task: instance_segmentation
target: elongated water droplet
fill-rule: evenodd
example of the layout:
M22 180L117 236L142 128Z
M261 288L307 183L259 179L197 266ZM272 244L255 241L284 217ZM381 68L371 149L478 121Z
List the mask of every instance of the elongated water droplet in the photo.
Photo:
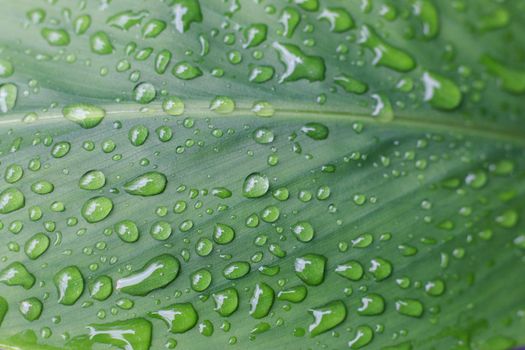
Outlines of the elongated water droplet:
M115 14L111 16L107 19L106 23L113 27L126 31L132 28L132 27L141 23L143 18L149 14L145 11L139 11L135 12L130 10L126 10Z
M368 91L368 86L366 83L351 77L346 74L342 74L334 77L334 82L341 87L347 92L349 93L362 94Z
M75 34L80 35L84 34L89 28L91 26L92 20L90 15L79 15L73 22L73 26Z
M328 127L323 124L315 122L311 122L304 125L301 129L302 132L309 137L314 140L324 140L329 137L327 136L329 135L329 131Z
M18 89L16 85L11 83L7 83L3 84L0 84L0 113L6 113L11 110L15 107L18 95Z
M422 23L422 31L424 39L431 39L435 38L438 34L440 29L439 16L437 10L432 1L428 0L413 0L412 6L413 14L421 19Z
M125 191L130 194L133 195L143 196L144 197L157 195L163 192L167 185L167 179L165 175L159 172L154 171L145 173L127 182L124 186Z
M0 275L0 283L3 283L9 286L22 286L25 290L29 289L33 286L35 282L35 278L33 274L28 271L26 267L21 262L15 262L8 265L8 266L1 270Z
M290 302L295 303L300 303L306 298L308 290L307 289L304 285L298 285L279 291L277 296L278 300Z
M156 289L164 287L173 281L178 275L180 267L179 260L170 254L162 254L146 262L140 270L134 272L128 276L118 279L116 283L116 289L124 293L132 295L143 296Z
M90 324L87 326L88 334L72 338L67 344L69 348L82 349L90 349L94 343L104 344L114 348L129 350L146 350L150 349L152 337L152 326L150 322L143 318L133 318L135 319L121 320L103 324Z
M225 96L216 96L211 102L209 108L213 111L220 114L227 114L232 113L235 109L235 104L234 100L229 97Z
M155 71L159 74L164 74L168 67L170 63L172 58L172 54L169 50L165 49L163 49L157 53L155 60Z
M369 49L373 52L374 56L372 63L374 65L384 66L398 71L405 72L409 71L415 68L416 64L413 58L407 53L386 43L383 39L378 36L370 26L365 25L360 28L360 36L358 43Z
M62 113L65 118L74 122L78 124L83 128L88 129L95 127L101 123L104 118L106 114L105 110L97 106L90 104L84 103L70 104L63 108Z
M185 61L183 61L178 63L174 66L172 70L172 74L176 77L183 80L191 80L199 77L203 74L201 69L200 68L189 63Z
M43 28L41 32L43 38L47 41L49 45L54 46L65 46L69 45L70 41L70 37L68 33L63 29Z
M335 7L328 7L321 12L317 18L321 20L327 20L330 26L330 31L337 33L345 32L353 28L355 25L350 13L343 8Z
M166 22L162 20L158 19L151 19L146 23L142 29L142 34L144 38L154 38L161 34L165 29L167 26Z
M326 67L323 59L318 56L307 56L298 46L291 44L282 44L275 41L272 45L278 52L281 61L285 67L285 71L280 78L279 83L292 81L296 81L301 79L305 79L311 82L314 81L320 81L324 80Z
M350 280L357 281L361 279L364 273L363 267L362 266L359 262L352 260L351 260L341 264L337 265L335 269L335 272L341 276L346 278Z
M482 55L481 62L486 68L489 73L497 77L499 83L503 89L511 93L516 94L520 94L525 93L525 70L520 70L514 69L488 55Z
M233 262L227 265L223 270L223 275L226 279L233 280L238 279L243 277L249 273L251 268L249 263L244 261L236 261L238 262Z
M173 18L172 23L175 27L175 28L179 33L183 33L187 31L190 27L192 23L197 22L202 22L203 17L202 16L200 5L198 0L174 0L172 7L172 12Z
M425 89L424 94L424 101L429 102L432 107L447 110L452 110L459 106L462 100L462 93L456 83L449 79L432 72L423 72L422 80Z
M274 298L275 294L273 289L267 284L263 282L260 282L255 285L252 296L250 300L250 308L249 313L253 318L258 319L265 317L269 314L274 302Z

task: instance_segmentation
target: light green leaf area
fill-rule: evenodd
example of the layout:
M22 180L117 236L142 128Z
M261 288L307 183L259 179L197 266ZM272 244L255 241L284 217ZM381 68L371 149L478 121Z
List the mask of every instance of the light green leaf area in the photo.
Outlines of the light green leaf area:
M0 233L0 348L5 349L324 349L510 349L525 344L525 97L525 3L521 1L461 0L449 1L427 0L257 0L39 1L3 1L0 12Z

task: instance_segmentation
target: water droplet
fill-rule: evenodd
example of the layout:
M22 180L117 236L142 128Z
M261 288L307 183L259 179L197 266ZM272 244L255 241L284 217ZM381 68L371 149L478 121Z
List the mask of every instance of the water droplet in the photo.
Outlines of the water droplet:
M369 25L363 25L360 30L360 36L358 43L371 50L375 55L371 64L375 65L383 66L402 72L406 72L415 68L416 64L413 58L407 53L386 43L382 38L381 39Z
M132 145L135 146L140 146L144 144L149 136L149 130L146 126L142 125L138 125L131 128L128 133L128 138Z
M385 303L384 298L377 294L372 293L364 296L360 299L361 304L357 309L358 314L361 315L370 316L379 315L383 313L385 308Z
M23 264L18 262L15 262L10 264L6 267L0 271L0 283L3 283L9 286L22 286L25 290L29 289L33 286L35 282L35 278L33 274L31 274Z
M126 31L139 24L143 21L141 20L148 15L147 11L139 11L135 12L130 10L119 12L111 16L107 19L106 23L113 27Z
M257 172L251 174L247 176L244 182L242 192L245 197L250 198L256 198L264 196L268 192L269 186L269 180L267 176Z
M294 266L294 270L297 276L307 284L312 286L316 286L321 284L324 280L326 260L325 256L314 254L307 254L295 259Z
M90 46L92 51L97 54L102 55L107 55L112 53L114 49L108 36L105 32L99 31L90 36Z
M330 26L330 31L337 33L342 33L354 28L355 25L350 13L343 8L332 7L328 7L321 12L317 18L321 20L327 20Z
M423 73L422 80L425 89L424 94L424 101L429 102L431 106L439 109L450 110L454 109L459 106L462 100L462 93L456 83L449 79L435 73L427 71Z
M214 225L213 238L215 242L222 245L230 243L235 237L235 232L233 228L225 224L219 223L218 223Z
M334 271L339 275L353 281L357 281L361 279L364 273L362 265L359 262L352 260L347 261L347 262L337 265Z
M151 259L140 269L130 274L129 276L118 279L116 283L116 289L127 294L139 296L144 296L156 289L164 287L173 281L178 275L180 267L179 260L170 254L163 254Z
M294 234L299 241L304 242L309 242L314 238L315 232L313 226L308 222L304 221L300 221L292 225L291 229Z
M30 297L30 298L22 300L19 305L19 310L22 315L26 320L31 321L37 320L39 319L43 309L43 304L39 299L34 297Z
M256 116L261 117L271 117L274 115L275 111L273 107L269 102L263 101L259 101L254 103L251 110L255 113Z
M226 317L231 315L237 310L239 303L237 290L233 288L228 288L221 291L212 294L215 304L214 310L218 312L220 316Z
M285 82L296 81L301 79L305 79L311 82L314 81L320 81L324 80L326 67L323 58L316 56L307 56L298 46L291 44L282 44L275 41L272 46L277 50L281 61L285 66L285 71L280 78L279 83Z
M374 334L373 330L370 326L362 325L357 327L356 328L354 334L356 335L348 342L348 346L352 349L359 349L364 347L373 341Z
M381 258L376 258L371 260L370 265L369 272L371 272L377 282L378 281L384 280L390 276L392 272L392 264L386 260L385 260Z
M225 96L216 96L211 102L209 108L213 111L220 114L227 114L232 113L235 109L235 104L234 100L229 97Z
M143 27L142 30L142 34L144 38L155 38L159 35L166 29L167 25L165 21L157 19L152 19L146 23Z
M82 175L79 181L79 188L86 190L97 190L101 188L105 185L106 180L105 176L103 172L99 170L91 170Z
M183 114L184 112L184 103L180 98L173 96L171 96L166 98L163 102L162 107L164 112L170 115L174 116L178 116Z
M83 128L87 129L95 127L101 123L104 118L106 114L105 110L97 106L91 104L81 103L71 104L63 108L62 113L65 118L78 124Z
M328 127L323 124L315 122L311 122L304 125L301 129L302 132L309 137L314 140L324 140L329 137L327 136L329 135L329 131Z
M178 304L173 304L164 308L160 310L148 313L149 316L163 320L167 324L168 328L171 333L183 333L191 329L196 325L198 320L198 316L197 312L191 303L180 303Z
M125 191L132 195L144 196L142 197L158 195L164 191L167 185L167 179L165 175L161 173L152 171L154 172L148 172L138 176L135 178L127 182L124 186Z
M363 94L368 91L368 86L366 83L351 77L346 74L341 74L334 77L334 82L338 85L342 87L347 93Z
M4 84L0 84L0 112L5 113L11 110L15 107L18 95L18 89L16 85L11 83L6 83Z
M97 196L99 197L94 197L85 202L81 210L81 214L85 220L89 223L94 223L99 222L105 219L111 212L113 208L113 202L109 198L101 196Z
M53 280L57 290L58 294L58 303L65 305L73 305L80 297L84 290L84 280L82 274L79 269L75 266L69 266L62 269L56 273Z
M8 188L0 193L0 214L7 214L13 212L22 208L25 206L25 197L23 193L16 188Z
M233 280L238 279L243 277L249 273L251 268L249 263L244 261L237 261L229 264L223 269L223 275L226 279Z
M103 301L107 299L112 294L113 290L113 283L111 277L104 275L99 276L89 283L89 290L90 296L94 299L99 301Z
M154 86L150 83L144 82L137 85L136 85L133 91L133 99L137 102L141 104L147 104L154 100L156 96L156 90Z
M212 276L210 272L206 269L202 268L190 274L190 281L192 289L196 291L197 292L201 292L207 289L211 284L212 280Z
M43 28L41 32L43 38L47 41L49 45L54 46L65 46L69 45L70 41L70 37L68 33L63 29L62 29Z
M258 319L265 317L268 315L274 302L274 291L267 283L261 282L255 285L253 293L250 299L250 308L249 313L253 318Z
M114 225L114 229L117 234L122 241L130 243L137 241L139 238L139 231L137 225L133 221L129 220L122 220Z
M417 300L413 299L400 299L395 302L395 307L396 309L400 314L412 317L420 317L423 313L423 306L421 302Z
M15 183L21 179L22 178L24 174L24 170L23 169L20 165L16 164L12 164L8 166L7 166L5 170L4 178L7 183L11 184Z
M14 72L14 68L11 62L7 60L3 59L0 59L0 78L7 78L11 76Z
M172 70L172 74L176 77L183 80L191 80L199 77L203 74L201 69L200 68L189 63L185 61L183 61L178 63L174 66Z
M316 307L308 310L312 315L314 317L314 321L308 326L308 330L313 338L314 337L327 331L335 327L340 324L345 320L347 312L345 304L340 300L336 300L322 306Z
M50 240L48 236L43 233L37 233L27 240L24 246L24 252L30 259L34 260L41 256L48 248L50 244Z
M92 20L90 15L80 15L73 21L73 25L74 31L76 35L81 35L85 33L89 28L91 26Z
M259 45L265 41L267 36L267 30L268 28L266 24L260 23L256 23L249 26L245 28L244 33L243 31L245 41L242 48L251 48L255 47Z
M173 18L172 23L177 31L182 34L187 31L190 27L192 23L197 22L202 22L202 15L200 5L198 0L174 0L172 7L172 12Z

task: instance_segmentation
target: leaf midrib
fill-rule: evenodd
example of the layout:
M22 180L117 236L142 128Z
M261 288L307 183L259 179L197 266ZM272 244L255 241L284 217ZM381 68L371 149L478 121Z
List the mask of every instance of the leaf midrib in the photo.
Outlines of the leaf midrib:
M463 135L509 142L520 145L525 145L525 130L502 128L497 128L492 124L478 122L470 124L459 122L450 118L435 120L415 118L407 115L396 115L393 120L385 122L371 115L359 114L348 112L325 109L300 109L274 108L276 114L270 119L274 121L278 119L296 120L296 119L321 121L324 120L331 121L364 122L387 126L405 127L417 131L432 132L432 131L453 133ZM152 117L165 113L160 102L155 102L145 106L138 105L133 103L109 104L97 104L106 110L106 117L115 118L122 116L127 116L131 113L136 113L143 117ZM256 117L251 108L243 107L238 107L231 114L219 114L209 110L208 102L193 103L186 107L183 116L195 118L219 118L240 117L248 115ZM41 114L38 120L28 125L63 120L64 118L60 110ZM26 112L10 113L10 119L0 119L0 126L9 126L14 127L18 124L22 124L21 120ZM322 120L318 117L322 115Z

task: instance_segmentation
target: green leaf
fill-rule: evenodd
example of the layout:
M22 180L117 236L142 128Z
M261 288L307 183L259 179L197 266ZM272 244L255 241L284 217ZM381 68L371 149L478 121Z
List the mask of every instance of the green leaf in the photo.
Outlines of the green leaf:
M519 1L465 0L363 0L225 1L197 0L123 1L21 0L0 5L0 148L0 235L0 349L206 349L211 348L274 349L508 349L525 344L525 279L525 132L524 3Z

